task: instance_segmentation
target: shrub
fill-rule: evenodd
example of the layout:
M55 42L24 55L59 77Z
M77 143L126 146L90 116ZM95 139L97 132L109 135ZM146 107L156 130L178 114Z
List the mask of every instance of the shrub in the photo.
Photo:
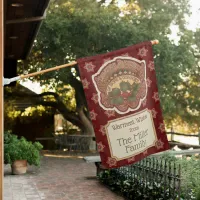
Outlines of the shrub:
M177 159L177 164L180 164L181 168L181 177L182 181L181 182L182 198L186 198L186 200L189 193L190 195L190 199L200 200L200 160L195 158L195 156L193 156L189 159L189 161L187 157L183 157L182 159Z
M16 160L27 160L27 162L31 165L39 166L41 157L40 155L40 151L43 147L39 142L35 142L33 143L29 141L28 141L23 137L22 136L19 140L18 137L16 135L9 133L11 132L8 132L4 133L4 163L7 164L11 164Z
M119 171L115 170L106 170L99 175L99 179L113 191L118 193L123 196L128 200L176 200L172 197L176 195L168 193L167 191L172 188L167 188L165 187L161 184L154 181L150 183L140 177L135 176L131 178L129 178L125 177L123 173L119 173Z
M127 170L110 169L112 170L107 170L103 172L99 175L99 179L106 185L108 185L110 189L121 194L125 197L130 200L138 200L142 199L153 200L170 200L174 199L174 195L167 192L169 190L173 191L173 182L171 186L167 184L169 188L163 187L164 183L159 182L159 180L153 179L148 179L148 181L142 178L142 176L137 177L137 172L131 171L132 175L127 175ZM166 161L167 167L169 167L170 163L175 163L176 166L181 166L181 177L180 200L200 200L200 160L194 156L190 157L176 158L173 154L165 153L162 157L158 159L159 161L164 160ZM175 196L178 196L179 192L175 190Z

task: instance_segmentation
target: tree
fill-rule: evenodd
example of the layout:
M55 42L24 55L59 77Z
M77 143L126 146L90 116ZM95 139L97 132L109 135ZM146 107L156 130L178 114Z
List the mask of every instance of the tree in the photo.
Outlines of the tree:
M77 58L87 56L103 53L131 45L142 41L156 39L160 40L160 45L154 46L155 62L161 101L165 120L169 125L175 118L179 117L189 122L194 122L200 124L194 115L194 109L196 113L200 105L196 92L197 88L197 75L199 71L198 63L200 59L193 55L198 49L194 44L200 35L187 30L185 17L189 14L189 0L151 0L147 1L141 0L135 1L129 0L124 7L119 8L116 1L112 1L109 5L105 6L105 1L83 0L52 0L51 4L48 10L47 17L42 26L36 41L31 55L26 66L29 72L52 67L61 64L69 62ZM48 85L55 89L55 92L46 92L34 98L37 104L52 106L58 109L61 114L68 120L82 129L84 133L93 134L93 129L90 121L83 89L79 77L77 66L73 68L68 68L58 71L50 72L38 77L33 77L33 79L39 81L43 85ZM62 86L67 86L69 85L75 93L74 95L76 104L74 108L69 108L69 104L72 99L67 99L60 95L68 91ZM170 27L172 24L178 26L180 39L178 44L168 38L171 31ZM185 96L188 89L190 93L190 98L195 94L194 101L189 101ZM184 81L188 78L190 82ZM63 89L58 91L58 87Z

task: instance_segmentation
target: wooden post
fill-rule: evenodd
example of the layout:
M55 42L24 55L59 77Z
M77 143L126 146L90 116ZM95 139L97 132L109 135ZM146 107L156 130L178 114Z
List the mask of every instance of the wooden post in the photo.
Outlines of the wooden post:
M174 134L173 125L171 128L171 141L174 141Z
M199 142L199 146L200 144L200 128L199 130L198 136Z
M4 14L3 10L4 0L1 0L0 3L0 199L3 199L3 75L4 57L4 23L4 19L3 14Z

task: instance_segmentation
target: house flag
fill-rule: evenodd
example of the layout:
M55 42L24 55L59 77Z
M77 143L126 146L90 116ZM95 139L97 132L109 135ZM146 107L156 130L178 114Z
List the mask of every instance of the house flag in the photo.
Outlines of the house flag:
M169 145L167 139L160 104L153 58L152 42L144 42L142 43L108 53L86 58L81 58L77 60L81 78L89 110L95 133L98 150L100 154L102 165L106 168L116 168L122 166L131 164L141 160L149 155L169 149Z

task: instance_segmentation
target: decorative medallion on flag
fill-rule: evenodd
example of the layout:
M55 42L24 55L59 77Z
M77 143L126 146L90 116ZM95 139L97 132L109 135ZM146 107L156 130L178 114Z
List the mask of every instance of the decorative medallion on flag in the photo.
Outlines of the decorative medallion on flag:
M88 105L92 122L94 126L97 144L103 166L107 168L114 168L130 164L138 161L154 153L160 152L169 149L163 121L159 98L154 67L152 48L151 42L146 42L135 45L105 54L95 56L86 58L82 58L77 60Z

